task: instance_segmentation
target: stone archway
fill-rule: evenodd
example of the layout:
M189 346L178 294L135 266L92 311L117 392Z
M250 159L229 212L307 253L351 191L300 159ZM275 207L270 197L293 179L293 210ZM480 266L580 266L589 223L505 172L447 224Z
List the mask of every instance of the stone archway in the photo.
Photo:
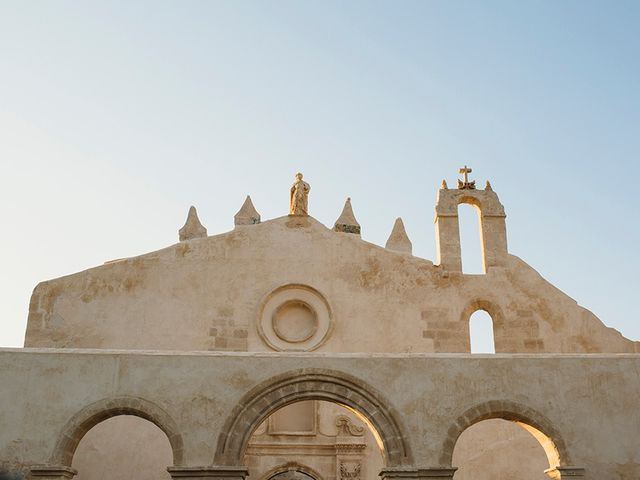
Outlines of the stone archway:
M359 413L379 436L384 448L383 454L387 467L401 465L411 461L411 456L403 432L389 403L383 400L380 394L360 380L340 372L314 369L303 369L278 376L261 384L246 394L227 420L219 438L214 460L214 464L223 465L240 465L251 434L271 413L289 404L303 400L324 400L344 405Z
M450 429L441 449L440 464L450 466L452 462L454 448L457 441L462 432L473 425L484 420L495 419L503 419L517 423L528 431L539 441L547 456L549 462L550 470L563 466L571 465L571 459L565 443L560 434L548 419L538 412L526 406L510 401L490 401L478 405L467 410L458 417Z
M89 405L81 410L72 417L62 429L51 456L49 464L71 467L74 454L82 438L88 431L99 423L113 417L123 415L133 415L152 422L164 432L168 439L172 449L174 465L181 465L183 461L183 441L176 424L167 412L152 402L138 397L117 397L100 400Z

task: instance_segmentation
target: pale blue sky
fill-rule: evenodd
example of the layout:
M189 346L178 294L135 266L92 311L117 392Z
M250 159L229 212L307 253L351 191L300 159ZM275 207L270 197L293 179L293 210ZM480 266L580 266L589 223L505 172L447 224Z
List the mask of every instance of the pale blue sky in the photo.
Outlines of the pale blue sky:
M189 206L194 203L211 235L231 229L233 215L249 193L264 220L287 214L288 189L298 169L312 185L311 215L331 227L349 195L366 240L383 246L396 216L403 216L416 255L435 260L433 205L442 178L454 184L459 166L469 164L481 185L488 177L506 208L510 251L524 259L550 281L630 338L640 339L640 319L637 312L640 230L637 210L640 140L640 2L606 1L394 2L264 1L99 2L0 0L0 218L2 222L0 286L0 346L22 345L30 292L37 282L98 265L106 260L145 253L174 243Z

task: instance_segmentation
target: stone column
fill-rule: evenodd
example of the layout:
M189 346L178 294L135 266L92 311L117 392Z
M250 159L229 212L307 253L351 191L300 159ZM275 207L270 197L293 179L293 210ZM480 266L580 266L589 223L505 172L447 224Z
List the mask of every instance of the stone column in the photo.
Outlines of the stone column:
M560 467L551 468L544 471L551 479L556 480L561 480L574 479L578 480L584 478L585 474L585 469L580 467L568 466L564 466Z
M380 474L381 480L402 480L406 479L427 480L452 480L455 472L458 468L442 467L423 468L413 467L392 467L390 468L383 468Z
M71 479L78 473L77 470L67 466L59 465L35 465L30 468L30 478L40 480L66 480Z
M453 272L462 272L459 222L457 213L436 213L435 221L437 250L437 263L447 270Z
M167 469L173 479L190 480L244 480L248 475L248 469L243 466L200 466L196 467L178 466L170 466Z
M481 212L481 236L484 266L485 272L494 266L505 266L507 255L508 256L505 213L487 213Z

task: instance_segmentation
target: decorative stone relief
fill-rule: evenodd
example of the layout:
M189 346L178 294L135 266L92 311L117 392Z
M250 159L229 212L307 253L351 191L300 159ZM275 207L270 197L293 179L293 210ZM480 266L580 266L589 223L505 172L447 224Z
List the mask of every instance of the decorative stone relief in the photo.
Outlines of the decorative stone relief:
M340 479L342 480L349 479L353 480L360 479L362 466L360 462L340 462Z
M354 424L349 417L341 415L336 418L337 436L363 436L365 431L364 427L361 427Z
M293 284L280 287L265 297L259 309L257 327L259 335L267 345L277 351L310 351L319 347L327 338L332 330L333 322L330 307L324 296L311 287Z

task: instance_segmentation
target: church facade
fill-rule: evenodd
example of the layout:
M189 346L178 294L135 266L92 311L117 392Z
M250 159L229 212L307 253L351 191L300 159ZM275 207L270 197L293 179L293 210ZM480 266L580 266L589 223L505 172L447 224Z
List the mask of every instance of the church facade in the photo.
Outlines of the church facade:
M349 199L332 229L308 215L310 187L299 173L290 191L290 214L263 222L249 197L235 216L234 230L210 237L193 207L175 245L145 255L108 262L95 268L38 284L32 294L24 349L0 349L0 479L92 480L113 477L208 479L302 480L429 479L482 480L568 478L620 480L640 479L640 342L631 342L540 276L532 267L508 252L505 209L489 183L478 189L465 166L455 189L443 182L436 199L435 221L438 255L436 263L415 256L401 220L397 220L384 248L364 241ZM478 210L485 274L462 274L458 205L471 204ZM495 355L471 355L469 322L477 310L491 315ZM115 459L105 472L104 458Z

